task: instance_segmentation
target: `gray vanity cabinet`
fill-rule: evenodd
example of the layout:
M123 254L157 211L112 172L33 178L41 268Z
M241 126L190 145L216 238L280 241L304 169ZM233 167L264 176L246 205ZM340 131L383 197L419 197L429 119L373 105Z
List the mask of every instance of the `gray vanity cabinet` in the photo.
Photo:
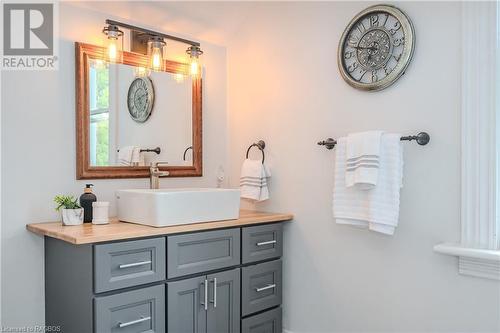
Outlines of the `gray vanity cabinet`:
M281 333L282 273L281 268L282 242L282 228L279 222L248 227L239 227L137 239L77 245L49 237L45 237L45 303L46 325L60 327L60 331L66 333L104 333L108 332L145 333Z

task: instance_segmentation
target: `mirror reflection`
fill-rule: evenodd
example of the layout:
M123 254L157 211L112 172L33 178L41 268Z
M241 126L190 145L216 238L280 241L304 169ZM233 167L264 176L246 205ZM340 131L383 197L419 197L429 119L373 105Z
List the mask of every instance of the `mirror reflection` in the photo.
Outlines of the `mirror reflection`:
M90 166L96 167L111 166L126 166L130 167L147 166L156 161L167 162L172 166L192 166L192 78L182 74L166 72L151 72L142 67L137 67L124 64L108 63L99 59L90 59L88 73L89 129L89 155Z

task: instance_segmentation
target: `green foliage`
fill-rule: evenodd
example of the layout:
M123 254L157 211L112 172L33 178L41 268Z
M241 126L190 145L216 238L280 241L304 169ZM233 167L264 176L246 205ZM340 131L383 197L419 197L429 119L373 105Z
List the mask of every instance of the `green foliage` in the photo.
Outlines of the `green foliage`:
M60 211L61 208L70 209L76 209L81 208L76 199L72 196L61 195L57 195L56 197L55 195L54 201L58 206L56 207L56 211Z
M109 163L109 120L106 119L97 123L96 136L97 134L96 153L96 162L97 166L107 166Z

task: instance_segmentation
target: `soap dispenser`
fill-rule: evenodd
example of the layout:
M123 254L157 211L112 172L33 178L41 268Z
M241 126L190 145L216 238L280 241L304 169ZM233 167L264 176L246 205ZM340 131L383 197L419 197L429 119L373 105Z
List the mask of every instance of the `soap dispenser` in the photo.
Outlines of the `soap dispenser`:
M84 193L81 195L79 199L80 205L84 210L84 222L92 222L93 216L93 212L92 203L97 201L97 199L96 195L92 193L92 188L93 184L86 184L86 188L84 189Z

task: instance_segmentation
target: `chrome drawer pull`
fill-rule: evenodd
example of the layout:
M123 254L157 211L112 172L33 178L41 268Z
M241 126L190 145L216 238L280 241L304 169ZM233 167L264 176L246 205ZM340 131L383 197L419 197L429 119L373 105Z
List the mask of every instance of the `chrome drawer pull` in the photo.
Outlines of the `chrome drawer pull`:
M213 291L214 295L213 300L211 301L214 305L214 308L218 307L217 306L217 278L214 278L213 283L214 283L214 287Z
M142 317L139 319L123 323L119 323L119 328L121 328L129 326L143 322L150 320L151 320L151 317L147 316L149 317Z
M271 284L260 288L256 287L258 288L255 288L256 292L259 292L264 291L270 289L272 289L276 287L276 284Z
M272 241L267 241L256 243L257 246L262 246L272 244L274 244L278 242L275 240L270 240Z
M126 264L120 264L119 267L121 269L127 268L140 266L145 265L151 264L153 262L150 260L146 261L138 262Z
M204 286L204 302L203 302L200 304L204 306L204 310L207 311L208 309L208 281L206 278L202 283Z

